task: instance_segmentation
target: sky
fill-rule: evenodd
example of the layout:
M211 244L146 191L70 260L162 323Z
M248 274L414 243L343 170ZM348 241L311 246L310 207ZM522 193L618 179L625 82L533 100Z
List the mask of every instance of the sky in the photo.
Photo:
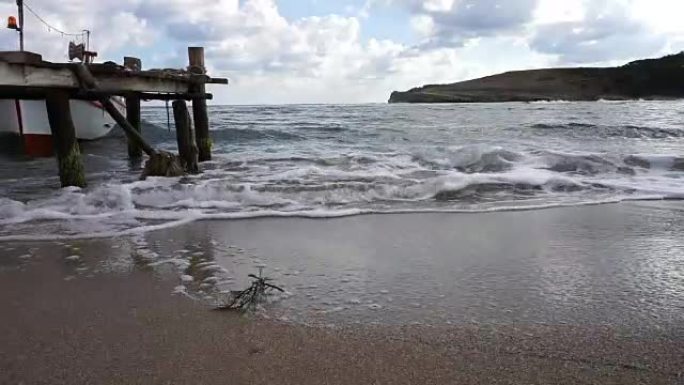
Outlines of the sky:
M230 78L230 86L213 86L214 104L356 103L385 102L393 90L404 90L425 84L449 83L511 70L557 66L603 66L621 64L639 58L660 56L684 50L684 0L273 0L25 0L26 4L54 28L67 32L92 31L91 48L99 53L98 60L110 60L121 63L124 55L140 57L145 68L180 68L187 65L187 47L193 45L205 46L207 66L212 76ZM26 49L43 54L45 60L65 61L69 40L81 38L65 36L43 24L27 10L25 18ZM0 50L17 49L17 33L4 28L0 33ZM0 16L16 15L15 0L0 0Z

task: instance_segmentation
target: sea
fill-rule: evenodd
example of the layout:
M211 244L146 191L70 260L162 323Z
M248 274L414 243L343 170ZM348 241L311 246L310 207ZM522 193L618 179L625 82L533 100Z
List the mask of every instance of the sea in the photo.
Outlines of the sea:
M278 216L323 218L378 213L435 212L481 212L523 210L637 200L684 199L684 102L637 101L584 103L559 102L443 105L395 105L381 104L351 105L217 106L210 108L213 161L203 164L203 173L181 178L139 180L141 164L127 160L124 137L116 130L106 139L82 144L89 187L60 189L54 159L26 159L4 153L0 166L0 240L114 236L167 227L204 219L225 219ZM144 135L154 146L175 151L175 134L164 107L144 108Z
M180 255L207 252L180 245L153 248L144 236L202 223L203 234L214 233L205 245L218 245L222 236L206 223L221 222L229 235L222 249L234 257L250 247L239 245L241 229L224 225L252 218L346 218L350 227L365 225L356 218L429 213L448 227L453 214L504 213L601 206L625 202L679 201L684 198L684 101L626 101L431 105L411 104L211 106L209 110L214 159L201 165L201 174L172 178L140 178L142 163L127 159L125 137L117 129L102 140L82 143L88 187L60 189L55 159L27 159L5 143L0 160L0 242L64 242L132 237L156 264L172 253L180 270L179 293L201 297L207 293L183 284L200 278L223 282L222 290L236 289L232 276L244 276L258 267L276 268L282 283L301 290L284 317L295 317L304 310L327 312L363 307L364 313L346 312L352 319L421 321L427 318L421 304L447 302L438 319L463 319L524 320L523 313L507 313L502 310L515 301L507 288L535 280L540 271L524 270L510 260L480 259L480 275L468 276L456 260L436 264L417 275L416 259L407 255L399 265L373 266L388 273L385 281L369 274L368 264L378 257L363 247L364 259L350 257L344 267L334 272L339 255L299 258L295 254L279 260L277 248L257 259L248 269L227 261L198 261ZM672 325L682 321L681 270L682 247L674 233L660 245L670 252L660 268L639 277L643 265L627 259L623 276L606 274L601 289L610 304L620 304L625 282L636 282L635 296L626 300L635 317L643 316L655 323L665 313ZM541 290L539 304L519 304L529 319L553 320L561 314L571 323L613 319L625 310L618 305L605 315L603 302L592 302L594 311L578 311L594 288L575 295L575 308ZM615 230L595 228L576 237L586 252L572 254L549 265L572 267L549 281L555 284L585 267L576 255L583 255L605 265L589 251L621 244L627 227ZM143 108L143 134L155 147L176 151L174 126L165 107ZM439 281L444 284L459 278L473 283L440 292L428 283L442 266L454 271ZM223 277L192 277L186 273L191 262L214 266L225 273ZM492 314L481 311L481 295L504 281L512 282L487 298L502 305ZM330 295L333 286L354 281L374 290ZM637 256L653 245L639 237L631 250ZM647 311L639 305L642 298L656 298L660 304ZM278 229L267 222L261 230L267 237ZM420 254L420 238L405 247ZM454 313L454 307L462 309L470 297L469 313ZM417 294L399 307L395 298ZM583 229L584 217L579 215L573 228ZM593 239L591 234L612 240L609 245ZM479 243L480 254L487 255L486 243ZM439 240L442 244L455 235L443 234ZM399 270L407 274L397 284ZM420 229L397 229L422 234ZM325 243L316 246L324 254ZM436 234L426 232L421 240Z

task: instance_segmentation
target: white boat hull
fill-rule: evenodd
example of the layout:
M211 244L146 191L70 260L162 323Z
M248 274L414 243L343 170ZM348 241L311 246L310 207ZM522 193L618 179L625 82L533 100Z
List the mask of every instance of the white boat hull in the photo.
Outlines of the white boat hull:
M23 136L24 149L27 154L33 156L52 156L52 138L44 100L22 100L0 99L0 133L9 133ZM113 120L98 102L93 102L77 100L71 100L70 105L77 139L84 140L95 140L105 136L111 131L115 124ZM125 109L119 98L113 102L123 114Z

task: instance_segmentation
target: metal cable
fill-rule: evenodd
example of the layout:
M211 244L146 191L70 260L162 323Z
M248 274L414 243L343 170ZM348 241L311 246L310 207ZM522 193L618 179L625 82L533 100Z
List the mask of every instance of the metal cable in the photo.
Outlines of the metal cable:
M47 26L49 30L53 30L59 33L63 36L78 36L82 38L80 39L84 39L85 31L83 31L79 33L69 33L57 28L50 24L46 21L40 16L24 1L23 5L26 9L42 23L46 26Z

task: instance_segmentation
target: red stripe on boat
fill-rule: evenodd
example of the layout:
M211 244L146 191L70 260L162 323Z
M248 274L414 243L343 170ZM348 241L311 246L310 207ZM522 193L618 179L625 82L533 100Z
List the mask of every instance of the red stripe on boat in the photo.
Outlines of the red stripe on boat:
M24 134L23 136L25 153L32 157L49 157L53 155L53 143L51 135L33 134Z
M22 137L23 141L25 154L32 157L49 157L53 155L53 144L51 135L31 134L24 134L23 120L20 100L15 100L15 104L19 133Z

